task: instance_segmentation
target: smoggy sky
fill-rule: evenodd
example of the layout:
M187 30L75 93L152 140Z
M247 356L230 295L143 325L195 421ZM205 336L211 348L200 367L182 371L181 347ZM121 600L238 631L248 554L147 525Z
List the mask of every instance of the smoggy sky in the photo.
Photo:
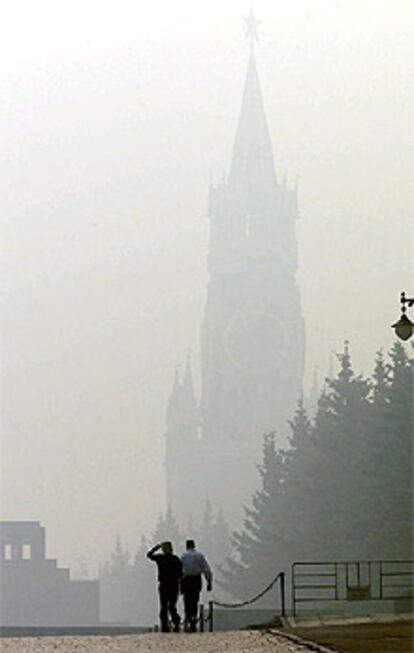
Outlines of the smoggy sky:
M222 179L228 169L249 51L240 17L250 9L244 0L209 1L74 0L25 2L16 0L3 9L0 41L2 234L4 279L3 356L2 514L4 519L40 520L47 529L48 554L75 568L78 557L88 562L92 572L108 554L119 532L134 553L140 535L151 532L159 512L165 508L164 447L165 410L176 364L192 349L197 383L199 331L205 301L208 224L206 216L209 183ZM375 351L392 343L391 323L397 319L399 290L414 291L412 268L412 194L410 53L412 38L412 9L409 0L255 0L255 13L262 22L256 54L278 175L293 184L298 178L300 218L297 224L301 291L307 342L305 388L318 365L321 380L327 372L330 354L341 350L348 337L356 370L370 373Z

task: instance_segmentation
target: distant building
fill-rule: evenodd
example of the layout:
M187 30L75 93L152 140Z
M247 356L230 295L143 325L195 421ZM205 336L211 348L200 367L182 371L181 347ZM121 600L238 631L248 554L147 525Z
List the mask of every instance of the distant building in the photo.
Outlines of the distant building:
M294 224L298 216L297 193L277 178L253 48L250 57L229 175L226 181L210 189L209 208L210 227L207 300L201 334L201 399L198 403L194 394L189 360L183 379L176 377L167 413L166 454L167 500L179 520L185 527L190 516L197 517L208 499L214 510L222 509L231 523L241 517L243 503L247 503L259 482L256 465L260 460L263 434L273 430L286 433L288 419L292 417L302 392L305 346L305 331L297 280L297 247Z
M90 626L99 624L99 581L70 581L69 570L58 568L56 560L45 558L45 529L39 522L25 521L5 521L0 523L0 624L4 626Z

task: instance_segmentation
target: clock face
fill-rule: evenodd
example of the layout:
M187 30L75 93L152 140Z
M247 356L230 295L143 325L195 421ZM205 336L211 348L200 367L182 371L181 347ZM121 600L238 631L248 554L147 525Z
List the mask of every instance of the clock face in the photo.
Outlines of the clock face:
M232 316L224 330L223 341L225 355L237 368L249 370L250 374L261 375L270 369L278 368L286 357L289 341L287 328L278 315L261 309L255 309Z

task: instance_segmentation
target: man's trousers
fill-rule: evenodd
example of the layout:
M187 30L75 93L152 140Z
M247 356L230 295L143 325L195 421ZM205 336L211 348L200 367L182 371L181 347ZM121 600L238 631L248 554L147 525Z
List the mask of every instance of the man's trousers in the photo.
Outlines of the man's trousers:
M191 631L196 629L198 604L202 585L201 575L195 576L184 576L182 583L184 598L185 620Z
M180 621L180 617L177 611L176 606L178 595L178 587L176 584L172 585L161 583L159 585L160 613L161 628L163 632L167 632L169 629L168 618L169 614L173 623L176 628L179 628Z

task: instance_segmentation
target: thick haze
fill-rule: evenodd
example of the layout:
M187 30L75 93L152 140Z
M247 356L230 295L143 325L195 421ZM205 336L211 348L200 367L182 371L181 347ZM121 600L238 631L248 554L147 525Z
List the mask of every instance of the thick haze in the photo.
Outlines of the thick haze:
M113 546L116 533L120 533L134 552L140 535L152 530L159 512L165 509L164 446L165 411L176 363L182 362L190 348L198 371L199 332L205 300L208 223L206 216L209 183L227 174L249 52L240 17L248 13L248 2L233 0L222 2L112 0L15 2L3 10L0 39L2 235L5 285L2 335L3 363L2 519L40 520L47 530L48 555L73 568L81 557L94 572ZM317 365L323 378L332 352L341 350L348 337L356 370L370 372L376 349L390 347L400 289L413 293L411 117L410 76L412 2L381 0L256 0L254 7L261 24L257 61L279 179L285 174L292 184L298 177L301 220L297 223L301 291L307 333L306 388Z

